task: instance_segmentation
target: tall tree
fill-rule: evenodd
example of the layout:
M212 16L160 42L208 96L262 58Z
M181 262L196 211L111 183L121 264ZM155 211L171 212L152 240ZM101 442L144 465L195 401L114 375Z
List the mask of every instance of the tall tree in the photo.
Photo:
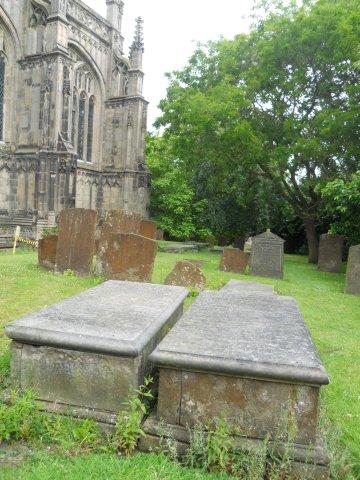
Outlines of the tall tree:
M212 43L198 50L184 70L171 75L167 98L161 104L163 114L157 123L166 127L166 134L174 138L179 153L190 162L201 163L204 158L211 159L211 164L222 172L233 172L240 164L252 171L256 165L278 194L288 202L302 221L306 230L310 262L317 262L317 236L316 232L321 202L321 187L329 181L355 171L359 166L360 86L359 54L360 50L360 3L356 0L331 0L305 1L300 8L293 1L289 7L276 0L262 3L272 12L265 17L258 17L249 35L238 36L235 40Z

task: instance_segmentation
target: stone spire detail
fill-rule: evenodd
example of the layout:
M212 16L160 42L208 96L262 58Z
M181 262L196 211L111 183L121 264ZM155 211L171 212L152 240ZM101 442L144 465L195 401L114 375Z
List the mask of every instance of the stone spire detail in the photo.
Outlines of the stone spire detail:
M133 42L130 48L130 57L133 68L142 69L142 58L144 50L143 26L144 22L141 17L137 17L136 22L135 33Z

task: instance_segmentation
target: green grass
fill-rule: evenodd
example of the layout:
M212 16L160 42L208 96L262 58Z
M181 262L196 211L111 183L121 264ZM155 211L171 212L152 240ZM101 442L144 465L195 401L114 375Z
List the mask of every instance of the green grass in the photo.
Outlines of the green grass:
M42 453L36 455L16 470L7 468L0 471L0 480L91 480L155 480L218 480L224 476L207 474L200 471L182 468L161 455L149 455L139 454L129 459L119 459L116 455L106 454L96 454L65 458Z
M308 265L306 257L287 255L285 265L285 277L283 281L258 278L261 283L274 284L278 293L294 297L298 301L321 357L331 378L331 384L323 390L322 402L326 417L335 429L340 428L342 442L351 453L357 473L360 477L360 381L359 376L360 354L360 298L344 294L345 274L329 274L318 272L315 266ZM82 279L44 272L36 266L36 253L25 251L18 251L14 257L9 252L0 252L0 328L13 319L98 284L102 280L97 278ZM165 479L187 478L188 473L160 457L150 456L139 456L131 460L118 461L116 457L91 455L74 459L61 460L44 454L29 461L19 470L4 474L0 473L0 479L33 479L51 478L44 476L50 463L54 462L52 479L65 478L64 467L72 474L65 477L72 479L92 477L84 472L91 471L89 466L103 463L104 472L111 468L107 476L93 474L92 478L138 478ZM207 278L207 288L212 289L220 288L231 278L254 280L255 277L237 275L217 271L221 255L205 252L196 253L172 254L159 253L157 257L153 281L161 284L178 259L197 259L206 262L202 268ZM8 341L2 335L0 329L0 371L1 369L1 350L6 353ZM198 473L191 472L189 478L216 478Z

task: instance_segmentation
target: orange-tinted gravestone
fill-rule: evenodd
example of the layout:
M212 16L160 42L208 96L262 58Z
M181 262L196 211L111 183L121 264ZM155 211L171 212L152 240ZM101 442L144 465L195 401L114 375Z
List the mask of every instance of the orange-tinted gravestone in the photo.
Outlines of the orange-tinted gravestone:
M230 247L224 249L219 268L221 271L237 273L244 273L248 265L250 257L250 254L244 252L239 249Z
M56 259L58 240L58 235L50 235L39 240L38 245L38 261L39 265L43 267L51 270L55 270Z
M92 268L92 263L95 246L95 239L97 216L97 212L93 210L83 209L69 209L62 211L60 215L59 236L56 259L56 267L57 271L62 272L69 269L81 275L86 275L90 273Z
M140 234L141 216L140 214L127 212L120 210L111 210L106 212L101 228L100 236L97 249L97 256L96 269L99 274L105 274L107 258L107 251L114 235L130 233L135 234Z
M157 238L157 225L155 222L147 220L142 220L140 226L140 235L151 239L156 240Z
M154 240L134 234L128 233L126 234L114 235L108 240L106 249L103 253L103 272L107 279L120 280L138 282L151 282L154 264L157 248L157 244Z
M194 288L201 290L205 289L206 279L204 274L199 267L190 262L185 260L177 262L174 268L164 281L165 285L173 285Z

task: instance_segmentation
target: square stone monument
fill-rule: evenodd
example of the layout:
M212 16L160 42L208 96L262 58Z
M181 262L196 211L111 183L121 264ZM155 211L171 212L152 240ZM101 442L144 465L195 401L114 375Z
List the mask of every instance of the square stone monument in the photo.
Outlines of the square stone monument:
M97 212L93 210L83 209L66 209L61 212L60 217L59 234L56 258L56 267L57 271L62 272L66 270L72 270L80 275L87 275L92 271L93 258L95 247L96 224L97 220Z
M189 292L181 287L110 281L71 298L15 321L6 328L6 335L12 339L12 351L11 372L14 380L22 390L33 389L46 410L57 411L85 418L91 418L106 423L114 423L116 415L132 389L143 385L145 376L152 374L152 366L147 359L149 355L182 314L184 301Z
M356 245L351 247L349 251L346 279L346 293L360 296L360 245Z
M344 236L336 235L325 234L320 236L319 249L318 270L323 272L336 273L340 273L342 266L342 260L344 240Z
M164 432L169 431L182 445L188 441L187 429L200 424L206 425L214 419L223 415L236 430L240 438L255 443L269 435L272 440L278 435L282 422L291 417L296 427L293 462L295 469L304 467L312 478L328 479L327 460L318 439L317 431L320 387L327 384L329 380L295 300L270 294L229 294L204 292L149 357L160 369L159 393L156 413L145 424L145 430L150 436L143 440L141 448L145 450L156 446L159 439L159 424Z
M250 262L250 271L252 275L266 277L283 279L284 253L284 240L274 234L269 229L264 233L252 238L252 242Z

